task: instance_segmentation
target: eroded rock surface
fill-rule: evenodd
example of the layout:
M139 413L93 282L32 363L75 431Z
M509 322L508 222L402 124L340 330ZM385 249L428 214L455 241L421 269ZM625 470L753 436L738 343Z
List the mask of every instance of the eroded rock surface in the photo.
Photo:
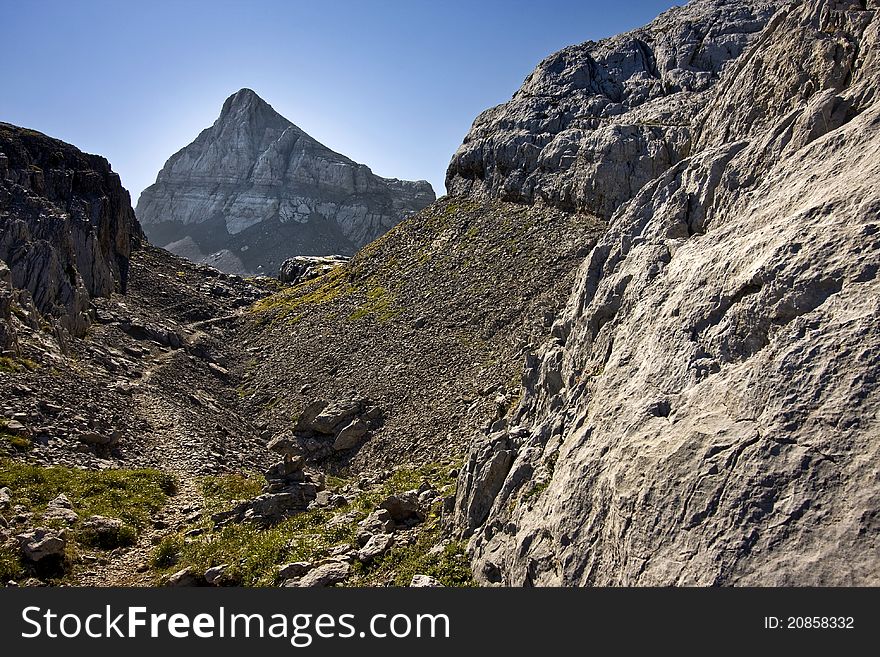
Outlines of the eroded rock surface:
M26 310L32 303L43 318L76 337L83 335L90 323L88 314L90 297L108 297L112 292L124 292L128 282L129 258L141 239L141 230L130 205L129 195L105 158L83 153L71 145L31 130L0 122L0 260L8 266L9 275L0 268L0 323L8 324L8 313L13 300L3 286L17 291L17 305ZM10 330L0 328L0 341L11 344Z
M783 7L706 94L690 154L638 190L631 201L615 209L608 230L583 263L567 307L553 327L554 339L525 361L523 402L474 447L458 481L458 529L469 538L476 576L486 583L521 585L878 585L878 546L878 365L880 361L880 224L880 124L877 2L813 1ZM668 18L739 3L696 2Z

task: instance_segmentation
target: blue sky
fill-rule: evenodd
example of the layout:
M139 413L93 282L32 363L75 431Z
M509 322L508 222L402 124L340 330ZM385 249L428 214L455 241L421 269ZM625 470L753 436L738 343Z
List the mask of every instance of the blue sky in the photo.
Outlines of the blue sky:
M381 176L429 180L441 196L446 165L478 113L509 98L541 59L566 45L607 36L642 25L677 2L669 0L606 0L478 1L262 0L242 1L0 0L4 63L0 93L0 120L45 132L109 159L136 201L139 192L152 182L167 158L215 121L224 99L241 87L250 87L286 117L327 146L369 166Z

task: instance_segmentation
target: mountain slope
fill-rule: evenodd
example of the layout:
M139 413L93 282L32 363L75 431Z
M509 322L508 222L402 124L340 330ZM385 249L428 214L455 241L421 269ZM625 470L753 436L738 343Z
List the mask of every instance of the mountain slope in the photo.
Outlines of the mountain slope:
M201 132L194 142L171 157L159 173L155 183L143 191L135 210L150 241L191 258L227 250L226 268L274 275L285 258L298 254L323 255L334 253L350 254L389 229L406 216L435 200L434 192L426 181L413 182L377 177L370 169L326 148L287 120L249 89L243 89L227 99L215 124Z
M724 71L697 122L690 155L650 182L612 215L608 230L581 267L567 307L553 328L554 340L526 358L523 404L474 446L459 483L457 525L470 542L476 576L484 582L519 585L876 585L880 580L877 511L880 495L877 479L880 339L878 211L880 207L880 125L877 3L812 1L783 7L745 53Z

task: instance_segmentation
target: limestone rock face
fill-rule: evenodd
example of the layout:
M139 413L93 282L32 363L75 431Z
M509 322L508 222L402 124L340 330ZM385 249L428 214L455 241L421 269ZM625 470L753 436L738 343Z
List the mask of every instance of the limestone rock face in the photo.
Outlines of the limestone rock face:
M145 189L138 200L137 213L151 241L190 259L203 259L218 251L228 251L212 265L273 275L286 258L296 255L349 254L382 234L407 216L436 200L430 183L381 178L368 168L323 146L281 115L249 89L243 89L227 99L215 124L200 134L195 141L171 157L159 173L155 184Z
M115 291L124 292L127 284L129 256L141 240L141 230L131 207L128 192L121 186L119 178L104 158L83 153L74 147L34 131L0 123L0 258L9 267L11 288L24 293L23 305L32 302L46 320L56 323L71 334L82 335L90 324L87 315L89 298L107 296Z
M787 6L749 28L756 36L730 31L733 48L710 47L724 56L742 50L685 116L695 122L687 154L633 192L631 200L613 209L608 230L582 264L567 307L553 327L553 340L525 358L523 402L475 444L459 478L456 526L468 538L476 576L484 583L523 585L880 585L880 480L877 475L880 446L878 371L880 356L880 5L875 1L811 0ZM698 0L684 9L657 20L721 11L738 16L744 3ZM480 194L504 184L500 177L457 181L453 162L453 184ZM565 51L557 76L579 76ZM602 163L605 151L581 151L582 159ZM561 181L566 173L548 168L538 178ZM560 106L582 93L576 88L559 97ZM634 154L648 157L651 149L636 140ZM668 79L660 63L669 59L654 54L661 81Z
M704 0L668 10L646 27L597 42L588 42L563 49L542 61L510 101L480 114L448 167L446 184L450 195L490 196L512 201L544 201L562 209L588 211L607 219L619 204L633 197L643 185L692 153L696 114L701 110L724 68L752 43L782 0Z

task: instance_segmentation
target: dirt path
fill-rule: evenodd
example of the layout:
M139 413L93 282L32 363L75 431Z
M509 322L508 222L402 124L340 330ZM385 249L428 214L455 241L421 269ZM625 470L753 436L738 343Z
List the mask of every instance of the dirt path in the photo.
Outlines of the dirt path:
M147 421L150 427L149 448L155 459L155 467L174 475L177 483L177 492L169 498L165 507L156 514L150 525L142 530L135 545L127 548L119 548L106 555L107 563L96 562L79 573L77 584L81 586L112 586L126 587L155 585L155 575L149 567L154 550L164 536L180 531L197 520L197 514L201 513L203 502L199 481L204 472L198 470L202 446L198 430L181 410L180 401L153 380L165 368L174 367L175 351L157 355L134 390L132 400L138 411L138 415Z

